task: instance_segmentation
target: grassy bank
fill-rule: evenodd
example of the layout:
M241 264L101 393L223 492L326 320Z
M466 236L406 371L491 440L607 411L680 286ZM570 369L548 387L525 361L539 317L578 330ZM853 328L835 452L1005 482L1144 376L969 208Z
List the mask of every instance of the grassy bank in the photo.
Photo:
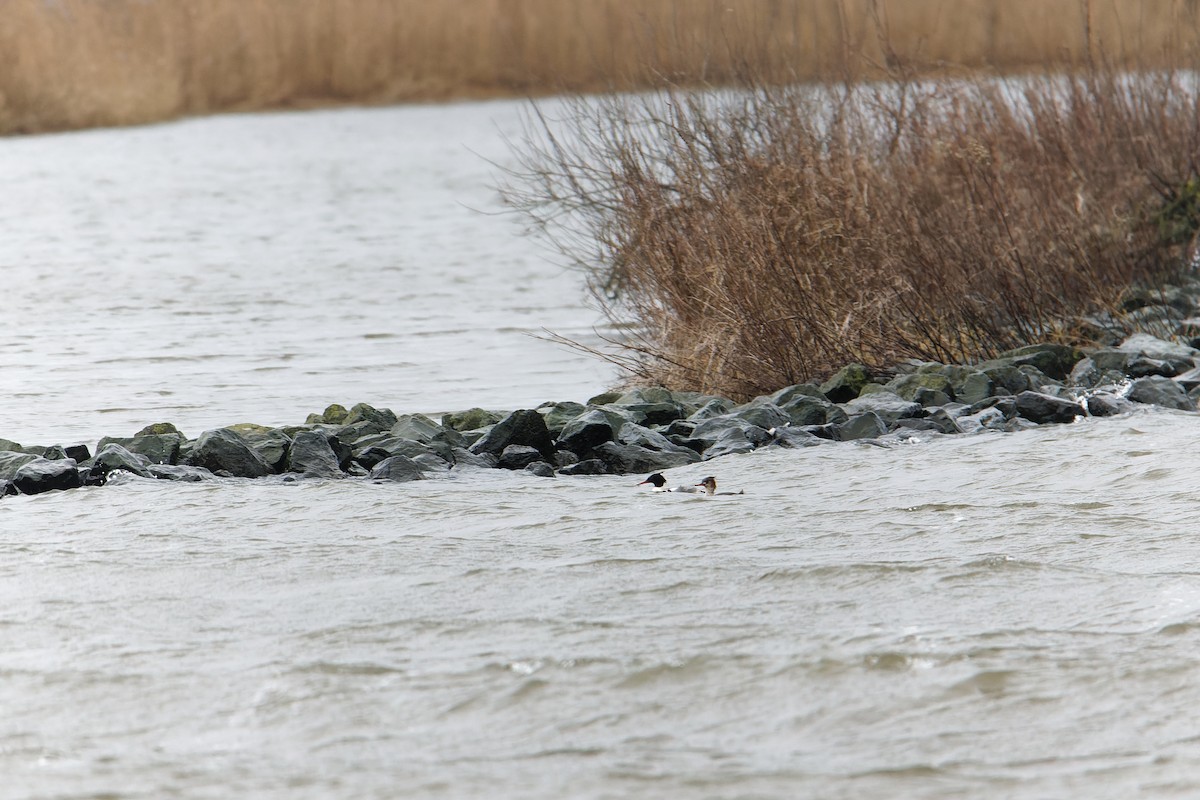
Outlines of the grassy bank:
M569 256L590 273L598 300L615 320L632 324L624 362L641 381L743 398L826 376L849 361L883 370L905 358L967 364L1036 341L1084 344L1096 333L1097 320L1119 320L1126 290L1174 277L1189 263L1200 219L1200 100L1192 74L1131 73L1099 67L1065 76L995 80L946 78L821 87L752 86L720 93L677 92L580 100L556 121L535 120L509 198L547 228Z
M1082 63L1097 46L1119 58L1158 64L1164 56L1196 46L1196 0L860 0L443 0L24 0L5 0L0 18L0 133L140 123L214 111L346 102L368 103L647 86L660 81L726 83L748 73L770 80L873 73L897 56L908 62L954 68L987 65L1008 70L1052 63Z

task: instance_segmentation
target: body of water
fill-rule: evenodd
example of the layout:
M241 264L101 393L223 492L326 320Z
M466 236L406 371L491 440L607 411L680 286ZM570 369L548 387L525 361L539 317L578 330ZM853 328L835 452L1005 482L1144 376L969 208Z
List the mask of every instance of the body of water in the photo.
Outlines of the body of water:
M732 498L652 494L630 477L553 478L483 469L405 485L344 481L167 483L120 476L107 487L0 500L0 798L620 798L1067 798L1194 797L1200 790L1200 680L1200 570L1193 415L1149 410L1120 418L887 447L845 443L734 456L674 471L673 484L716 474ZM544 327L589 338L599 318L584 305L580 277L556 269L498 208L490 183L519 106L496 103L231 117L0 142L5 273L2 437L40 445L130 434L148 422L173 421L189 434L230 422L293 423L330 402L366 401L404 413L587 398L614 380L605 364L527 336Z

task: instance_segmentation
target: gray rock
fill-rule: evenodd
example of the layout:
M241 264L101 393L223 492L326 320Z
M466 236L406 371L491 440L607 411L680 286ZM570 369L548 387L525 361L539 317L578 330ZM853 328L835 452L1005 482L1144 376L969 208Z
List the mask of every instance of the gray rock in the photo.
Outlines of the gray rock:
M820 391L831 401L835 403L845 403L859 396L863 387L871 382L872 376L865 366L860 364L851 364L844 367L819 387Z
M130 438L103 437L97 444L98 450L110 443L118 444L129 452L145 457L147 463L164 464L174 464L178 461L181 447L184 441L183 435L176 433L146 434L140 434Z
M875 413L883 422L885 427L899 419L903 418L920 416L923 412L922 406L918 403L903 399L889 391L880 391L862 395L844 404L843 407L852 420L854 416L871 412Z
M770 444L786 448L792 448L816 446L829 440L822 438L809 431L796 427L786 427L775 431L771 436Z
M793 418L788 412L769 402L753 402L734 409L729 415L730 418L742 420L765 430L782 427L793 424Z
M1195 362L1200 358L1200 351L1190 346L1164 340L1145 333L1135 333L1123 341L1117 349L1123 352L1140 355L1155 359Z
M685 465L700 460L695 452L681 448L679 451L667 452L652 450L634 445L627 445L616 442L605 442L593 449L596 457L604 462L609 471L621 474L637 472L651 473Z
M1016 407L1020 416L1036 424L1069 422L1080 416L1084 416L1086 412L1078 401L1057 397L1039 392L1027 391L1016 396Z
M718 440L729 437L728 431L733 430L739 433L745 439L755 446L766 445L771 439L771 435L767 430L735 417L728 416L707 420L697 425L690 440L702 443L699 448L705 450Z
M700 422L717 417L721 417L729 413L734 406L732 402L723 398L715 398L708 401L686 418L691 421Z
M843 409L828 400L823 396L819 397L803 394L795 394L778 405L789 417L792 426L814 425L843 422L847 420L848 416Z
M387 480L397 482L405 482L424 479L424 471L418 463L405 456L397 455L385 459L377 464L371 469L370 476L372 480Z
M515 444L535 447L546 459L551 459L555 450L549 431L541 414L534 410L516 410L499 422L469 448L475 454L491 453L498 456L507 447Z
M440 472L449 471L452 466L438 455L431 453L423 453L412 458L413 462L415 463L427 472Z
M236 477L255 478L273 474L272 466L236 431L226 428L203 432L193 445L184 465L202 467L214 473L222 471Z
M553 465L556 469L573 465L579 463L580 457L571 451L559 449L554 453Z
M987 430L1004 431L1008 430L1009 420L999 408L993 407L984 409L972 414L962 416L956 419L956 423L964 433L973 433Z
M1175 382L1179 383L1183 388L1189 392L1200 386L1200 367L1197 367L1174 377Z
M594 447L604 442L615 440L620 429L624 422L614 414L597 409L593 409L570 421L562 430L558 437L558 446L581 456L586 455Z
M684 405L677 401L671 392L661 387L647 387L635 389L622 395L610 404L625 411L629 420L643 426L652 425L665 425L687 416Z
M1182 386L1169 378L1158 376L1152 376L1136 379L1132 384L1126 396L1130 401L1175 409L1190 411L1196 411L1196 403L1188 395Z
M368 469L388 457L402 455L415 460L423 456L431 455L440 459L448 464L453 457L453 449L443 443L435 445L408 439L390 437L375 442L369 446L358 450L355 455L355 460Z
M76 444L72 445L56 445L47 449L42 455L46 458L53 459L69 458L74 459L77 463L81 463L90 459L91 455L87 446L82 444Z
M751 452L759 447L747 434L749 428L733 427L728 427L723 429L716 439L707 443L702 455L703 460L707 460L733 454ZM764 443L772 441L772 437L760 428L754 427L753 430L762 431Z
M209 470L199 467L177 465L155 464L151 463L147 465L146 469L154 478L158 479L185 482L198 482L215 478Z
M498 468L513 470L523 469L531 464L541 460L542 456L537 448L525 445L514 444L506 447L502 452L497 463Z
M0 452L0 479L11 481L21 467L39 457L35 454L4 450Z
M19 493L29 495L37 494L49 491L78 488L84 484L75 459L67 458L53 460L38 457L21 466L12 478L12 484Z
M639 446L647 449L668 452L674 452L687 449L673 442L661 433L633 423L626 423L621 429L616 440L623 444Z
M993 384L993 393L998 393L998 389L1003 389L1010 394L1015 395L1030 389L1030 379L1015 364L992 361L978 365L980 370Z
M288 451L286 462L286 471L303 474L310 477L327 478L340 478L343 474L337 457L326 436L316 431L301 431L296 434Z
M124 470L142 477L152 477L152 473L147 468L151 461L146 456L134 453L117 443L110 441L99 448L97 453L92 461L93 465L103 466L105 471Z
M451 467L458 468L472 467L479 468L493 468L496 466L497 458L491 454L477 455L464 448L453 448L451 454Z
M247 423L242 423L229 426L222 429L235 433L263 459L273 472L278 472L284 468L286 462L287 452L291 444L291 438L281 430L259 425Z
M597 459L588 459L580 461L576 464L561 468L558 474L565 475L601 475L608 474L608 469L604 461Z
M551 465L543 461L537 461L527 465L524 469L524 471L540 477L555 477L555 470Z
M877 438L887 432L887 426L880 414L874 411L867 411L852 416L845 422L835 426L836 438L840 441L848 441ZM897 420L902 418L897 416Z
M457 430L440 425L425 415L419 414L401 415L389 431L391 437L408 439L429 444L436 443L443 443L448 447L466 447L466 442L462 435Z
M1108 417L1128 412L1134 408L1135 404L1124 397L1104 392L1099 392L1087 395L1082 399L1087 407L1089 414L1096 417Z
M1058 344L1045 343L1031 345L1004 352L997 360L1006 361L1015 366L1031 365L1047 376L1060 381L1066 378L1075 364L1085 356L1082 352L1069 346Z

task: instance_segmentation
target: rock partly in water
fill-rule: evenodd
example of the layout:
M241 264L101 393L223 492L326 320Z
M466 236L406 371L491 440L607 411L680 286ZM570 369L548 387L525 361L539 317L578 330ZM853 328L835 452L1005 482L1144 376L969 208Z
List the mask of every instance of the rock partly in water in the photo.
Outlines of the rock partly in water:
M1135 403L1151 404L1167 408L1190 411L1196 411L1196 404L1180 384L1168 378L1160 376L1152 376L1136 379L1130 386L1126 397Z
M67 458L54 460L37 457L35 459L21 466L13 477L11 483L19 494L33 495L49 491L79 488L84 484L78 466L74 459Z
M1032 391L1025 391L1016 396L1016 408L1021 417L1038 424L1070 422L1078 417L1086 415L1086 409L1077 401Z
M370 478L374 480L385 480L397 482L405 482L423 479L425 477L423 468L416 462L406 456L398 455L389 457L375 465L370 472Z
M310 477L325 478L340 478L343 474L336 454L330 445L328 437L317 431L301 431L296 433L287 452L285 467L286 472L299 473Z
M480 439L469 448L475 454L489 453L498 456L510 445L525 445L537 449L541 455L548 459L552 459L555 448L544 419L536 410L522 409L513 412L496 424Z
M227 428L221 428L202 433L195 443L186 460L186 465L202 467L215 474L223 473L236 477L256 478L274 474L274 470L260 454L238 433Z

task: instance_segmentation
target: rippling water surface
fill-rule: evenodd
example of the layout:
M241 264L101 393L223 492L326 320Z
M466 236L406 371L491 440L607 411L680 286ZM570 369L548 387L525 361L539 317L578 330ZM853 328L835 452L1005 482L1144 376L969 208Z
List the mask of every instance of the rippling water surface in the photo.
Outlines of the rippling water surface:
M1192 797L1200 793L1200 538L1197 534L1195 416L1153 411L1019 433L935 439L887 448L843 443L738 456L674 471L679 482L712 474L744 496L707 498L643 493L626 477L544 479L498 471L471 471L417 483L229 481L183 485L121 477L105 488L0 499L0 797L154 798L575 797L1067 798ZM605 370L519 333L545 326L588 334L593 323L574 278L555 271L500 218L467 213L459 204L487 203L486 169L453 142L500 154L487 119L510 123L513 106L491 105L204 119L169 126L1 141L5 218L4 437L41 442L131 431L161 417L189 430L240 419L289 423L332 400L369 400L397 409L519 404L594 393L609 379Z

